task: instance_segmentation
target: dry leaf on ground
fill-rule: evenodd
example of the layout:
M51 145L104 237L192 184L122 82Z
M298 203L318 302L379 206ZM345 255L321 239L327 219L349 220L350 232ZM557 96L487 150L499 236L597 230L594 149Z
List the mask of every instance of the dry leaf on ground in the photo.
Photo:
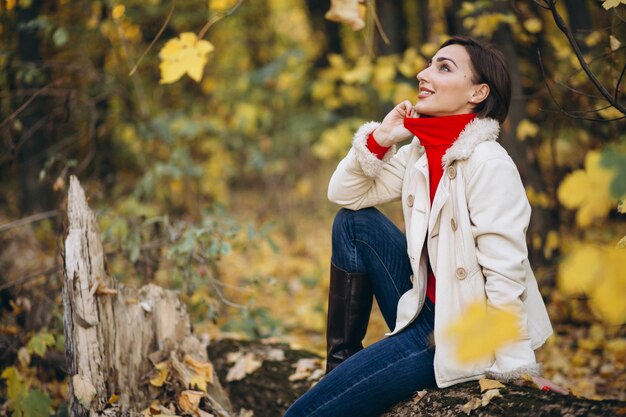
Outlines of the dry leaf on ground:
M488 379L484 378L479 380L479 383L481 391L482 392L493 389L500 388L505 388L505 385L504 385L500 382L496 380Z
M226 381L229 382L241 380L247 375L251 374L262 366L262 361L256 359L254 354L250 352L243 355L245 356L240 357L234 365L229 371L226 377Z
M289 381L296 381L305 379L310 376L314 369L318 368L320 364L320 360L315 358L302 358L295 364L296 370L290 377L289 375Z
M499 389L489 389L482 395L481 402L481 406L484 407L488 405L493 398L498 397L502 397L501 393L500 393Z

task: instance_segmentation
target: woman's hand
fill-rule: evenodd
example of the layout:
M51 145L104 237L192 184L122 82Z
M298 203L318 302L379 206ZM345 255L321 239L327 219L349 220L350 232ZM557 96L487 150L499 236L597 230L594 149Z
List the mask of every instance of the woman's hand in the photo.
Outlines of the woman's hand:
M415 111L411 102L406 100L397 105L386 115L381 124L374 132L374 138L381 146L388 147L411 137L413 134L404 127L404 117L420 117Z

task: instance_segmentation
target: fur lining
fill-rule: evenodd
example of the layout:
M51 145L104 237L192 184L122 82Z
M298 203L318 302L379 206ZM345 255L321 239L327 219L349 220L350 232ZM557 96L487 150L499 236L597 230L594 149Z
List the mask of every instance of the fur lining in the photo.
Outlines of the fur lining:
M360 127L354 136L352 144L355 150L357 159L364 173L368 177L376 177L382 168L396 153L396 145L394 145L387 151L382 160L381 160L367 148L367 140L369 136L381 123L376 122L368 122Z
M489 118L476 118L467 124L457 139L453 144L446 152L442 158L442 165L444 169L457 160L467 159L472 153L477 145L485 141L497 141L500 130L500 126L497 120Z
M515 380L521 378L523 374L531 376L538 376L542 375L543 371L542 365L537 363L537 364L530 365L517 368L512 370L506 371L494 371L489 369L485 371L485 376L490 379L493 379L505 382Z

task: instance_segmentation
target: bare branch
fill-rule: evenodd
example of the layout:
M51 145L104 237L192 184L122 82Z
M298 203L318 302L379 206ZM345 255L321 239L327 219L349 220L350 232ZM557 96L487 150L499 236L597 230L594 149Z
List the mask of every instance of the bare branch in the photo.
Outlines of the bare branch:
M614 96L614 100L617 101L618 101L619 97L619 90L620 86L625 74L626 70L626 64L625 64L622 69L621 73L618 79L618 81L615 88Z
M29 216L20 219L0 226L0 232L2 232L27 224L35 222L56 216L59 210L51 210L45 212L39 213Z
M556 9L556 0L545 0L546 4L548 5L554 20L558 28L564 33L574 52L581 66L590 80L605 99L614 107L623 114L626 115L626 107L619 103L600 82L591 70L583 57L583 55L576 41L572 32Z
M197 35L198 39L203 39L209 29L212 25L216 23L223 18L228 16L235 12L240 6L243 2L243 0L238 0L236 4L226 11L224 12L215 14L205 25L200 31Z

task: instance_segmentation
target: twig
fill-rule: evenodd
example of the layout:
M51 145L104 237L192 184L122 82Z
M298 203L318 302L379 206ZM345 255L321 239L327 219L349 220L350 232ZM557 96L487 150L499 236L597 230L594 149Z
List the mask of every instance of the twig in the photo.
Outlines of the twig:
M39 213L29 216L23 218L0 226L0 233L26 224L35 222L56 216L59 210L51 210L45 212Z
M573 50L581 66L589 79L607 101L620 112L626 116L626 107L617 102L604 86L600 82L593 73L584 59L572 32L556 9L556 0L546 0L546 4L548 5L557 26L565 35Z
M240 6L243 2L243 0L238 0L236 4L232 7L226 11L221 13L218 13L211 18L200 31L197 35L198 39L203 39L210 27L217 22L223 18L228 16L235 12Z
M20 113L37 97L54 85L58 83L59 80L56 80L43 87L39 89L25 102L16 110L6 118L0 123L0 129L4 127L4 125L11 121Z
M141 62L147 54L152 48L156 42L160 37L166 28L173 14L175 7L176 0L172 0L171 6L165 21L156 35L147 48L142 54L139 58L137 62L130 71L129 76L133 76Z
M24 277L5 283L0 286L0 291L10 288L14 286L20 285L35 279L43 275L44 276L50 275L58 271L60 269L56 266L51 268L33 273Z

